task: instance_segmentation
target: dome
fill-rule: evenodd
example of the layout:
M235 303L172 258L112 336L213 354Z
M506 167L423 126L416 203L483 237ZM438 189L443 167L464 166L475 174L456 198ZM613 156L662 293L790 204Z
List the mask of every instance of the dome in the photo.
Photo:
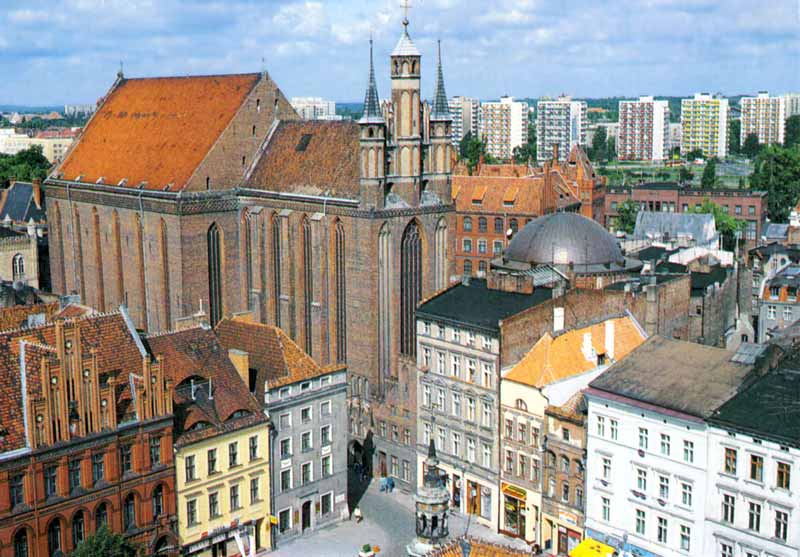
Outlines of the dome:
M626 267L626 261L616 239L598 223L576 213L555 213L536 218L525 226L510 242L503 256L504 262L515 262L533 265L561 265L590 266L599 265L603 266Z

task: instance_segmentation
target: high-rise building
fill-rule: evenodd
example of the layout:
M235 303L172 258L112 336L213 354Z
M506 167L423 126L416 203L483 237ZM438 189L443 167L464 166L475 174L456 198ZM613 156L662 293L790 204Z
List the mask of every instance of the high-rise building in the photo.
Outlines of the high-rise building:
M727 155L728 147L728 99L716 97L706 93L697 93L690 99L682 99L681 104L681 154L685 156L689 152L699 149L706 158L713 157L723 158Z
M457 145L468 132L474 136L478 134L480 103L478 99L459 96L454 96L449 101L449 107L452 120L452 134L453 144Z
M762 91L755 97L742 97L740 101L741 113L741 127L740 142L743 146L748 135L756 134L760 144L766 144L783 143L784 139L786 105L784 97L770 97L768 92Z
M617 152L620 160L661 161L668 157L669 147L669 109L667 100L656 100L651 96L644 96L636 100L619 101L619 118L620 128Z
M788 93L783 95L785 103L785 118L789 119L788 118L794 115L800 115L800 93Z
M342 120L341 116L336 114L336 102L316 97L293 97L290 102L291 105L303 120Z
M587 115L587 105L585 101L573 101L570 97L562 96L555 100L545 99L537 102L537 161L543 162L551 157L554 145L558 145L559 158L563 163L574 145L585 146L588 126Z
M511 158L515 148L527 144L528 124L528 104L524 102L514 101L513 97L504 96L497 102L485 102L480 104L480 115L479 119L480 135L486 146L487 153L499 159L507 160Z

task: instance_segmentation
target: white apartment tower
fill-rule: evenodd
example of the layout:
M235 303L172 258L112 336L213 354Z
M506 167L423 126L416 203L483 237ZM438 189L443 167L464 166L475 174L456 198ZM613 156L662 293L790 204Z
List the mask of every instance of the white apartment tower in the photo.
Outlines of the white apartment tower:
M341 116L336 115L336 102L327 100L317 97L292 97L290 103L303 120L342 120Z
M619 121L620 125L619 140L617 144L619 160L662 161L669 157L669 109L667 100L656 100L651 96L643 96L637 100L619 101Z
M724 158L728 151L728 99L715 97L707 93L697 93L690 99L682 99L681 104L681 155L685 156L689 152L698 149L702 151L705 158L715 157Z
M478 135L480 104L479 99L459 96L454 96L449 101L449 108L452 119L452 135L453 145L457 146L467 133L471 133L474 137Z
M587 113L587 103L583 101L573 101L571 97L563 96L555 100L540 100L537 104L537 161L542 162L551 158L554 145L558 145L559 160L563 161L567 158L572 147L576 145L586 145L586 134L588 126Z
M785 100L785 118L789 119L788 118L795 115L800 115L800 93L788 93L782 96Z
M527 144L528 124L528 103L515 101L512 97L503 96L499 102L485 102L480 105L480 136L486 145L487 153L499 159L506 160L511 159L515 148Z
M768 92L759 92L756 97L742 97L740 101L741 115L741 130L740 141L743 146L748 135L756 134L760 144L782 144L784 140L786 105L784 97L770 97Z

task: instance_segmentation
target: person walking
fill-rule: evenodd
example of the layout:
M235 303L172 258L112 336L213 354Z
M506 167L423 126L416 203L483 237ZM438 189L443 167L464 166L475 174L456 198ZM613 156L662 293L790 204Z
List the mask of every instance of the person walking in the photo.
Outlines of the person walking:
M363 519L362 513L360 509L360 507L356 506L353 513L353 514L354 519L355 517L356 523L360 523Z

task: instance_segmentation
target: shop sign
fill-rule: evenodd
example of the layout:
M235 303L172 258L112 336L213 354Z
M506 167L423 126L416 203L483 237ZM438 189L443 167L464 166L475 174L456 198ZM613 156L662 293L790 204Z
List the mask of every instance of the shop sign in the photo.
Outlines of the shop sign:
M527 493L524 489L502 482L501 485L501 489L504 493L513 497L525 501Z
M577 518L574 514L563 511L559 511L559 521L567 523L573 525L577 525Z

